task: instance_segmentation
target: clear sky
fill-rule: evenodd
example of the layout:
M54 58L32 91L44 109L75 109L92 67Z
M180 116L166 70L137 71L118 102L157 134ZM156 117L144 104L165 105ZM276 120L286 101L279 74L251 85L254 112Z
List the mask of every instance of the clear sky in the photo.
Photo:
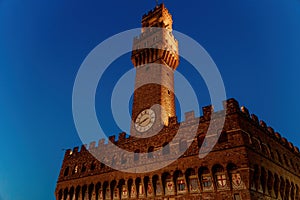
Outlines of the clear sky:
M141 16L156 5L154 0L107 1L93 0L84 1L54 0L49 1L25 0L0 0L0 132L1 136L0 155L0 200L54 200L54 190L64 153L62 149L71 148L81 144L73 123L71 101L73 85L76 74L83 60L92 49L102 41L111 36L125 30L140 27ZM299 76L300 70L300 0L208 0L178 1L164 0L165 4L173 16L175 29L192 37L204 47L215 61L223 77L228 97L233 97L266 122L300 148L300 92ZM117 60L107 73L107 78L102 79L104 94L97 94L97 98L109 94L115 80L123 73L132 67L128 54ZM112 135L121 132L110 120L111 113L104 109L105 99L97 108L99 115L107 115L106 128ZM191 73L187 63L183 61L178 69L195 85L203 85L202 81ZM200 106L210 104L206 89L198 86Z

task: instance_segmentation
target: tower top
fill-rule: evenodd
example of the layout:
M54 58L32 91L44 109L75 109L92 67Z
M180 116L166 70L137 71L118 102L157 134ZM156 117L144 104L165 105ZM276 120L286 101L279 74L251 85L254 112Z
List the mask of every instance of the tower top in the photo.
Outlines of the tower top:
M169 12L168 10L162 2L162 4L158 4L158 2L156 6L153 10L151 10L146 14L143 15L142 20L142 27L156 27L165 28L171 30L172 30L172 25L173 23L172 16Z

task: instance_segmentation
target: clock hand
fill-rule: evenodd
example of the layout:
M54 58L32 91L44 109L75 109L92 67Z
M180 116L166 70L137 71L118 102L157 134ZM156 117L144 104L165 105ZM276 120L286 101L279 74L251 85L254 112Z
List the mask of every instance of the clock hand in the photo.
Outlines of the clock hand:
M141 124L148 120L148 118L145 118L144 120L139 123Z

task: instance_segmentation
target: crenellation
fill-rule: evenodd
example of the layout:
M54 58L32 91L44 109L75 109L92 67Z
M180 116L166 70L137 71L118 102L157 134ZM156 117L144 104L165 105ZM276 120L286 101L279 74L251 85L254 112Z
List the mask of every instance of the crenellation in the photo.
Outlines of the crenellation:
M251 118L256 125L259 125L259 121L258 117L254 114L251 114Z
M123 142L126 138L126 133L124 132L120 133L119 132L118 140L119 142Z
M89 146L88 150L92 150L96 148L96 141L92 141L89 145Z
M231 98L225 101L223 101L223 105L225 110L226 110L226 113L230 114L235 113L240 111L240 107L238 101L237 101L233 98Z
M281 134L277 132L275 132L275 136L280 142L281 138Z
M81 148L79 152L80 153L88 151L87 148L87 144L83 144L82 146L81 144Z
M79 152L78 149L79 151L79 147L74 147L73 150L73 154L75 154Z
M241 112L245 114L246 116L246 117L250 118L249 110L244 106L241 107Z
M259 123L260 126L265 129L267 128L267 124L262 120L260 120Z
M113 143L117 142L115 141L116 137L115 135L114 135L110 136L109 137L109 141Z
M268 127L267 129L270 134L270 135L275 136L275 132L273 128L272 127Z
M185 121L190 121L195 119L195 112L193 111L188 111L190 112L186 112L185 115Z
M209 106L202 107L203 116L205 120L209 120L211 117L211 115L214 110L213 111L213 106L211 105L207 105Z
M287 145L288 142L286 138L282 137L281 140L281 142L284 144L282 145Z

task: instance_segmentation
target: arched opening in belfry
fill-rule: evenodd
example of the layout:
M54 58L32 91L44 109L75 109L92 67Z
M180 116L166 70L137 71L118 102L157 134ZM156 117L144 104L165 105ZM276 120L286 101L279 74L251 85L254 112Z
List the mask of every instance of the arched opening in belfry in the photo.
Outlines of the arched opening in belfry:
M92 200L94 189L94 185L95 184L91 183L88 188L88 200Z

